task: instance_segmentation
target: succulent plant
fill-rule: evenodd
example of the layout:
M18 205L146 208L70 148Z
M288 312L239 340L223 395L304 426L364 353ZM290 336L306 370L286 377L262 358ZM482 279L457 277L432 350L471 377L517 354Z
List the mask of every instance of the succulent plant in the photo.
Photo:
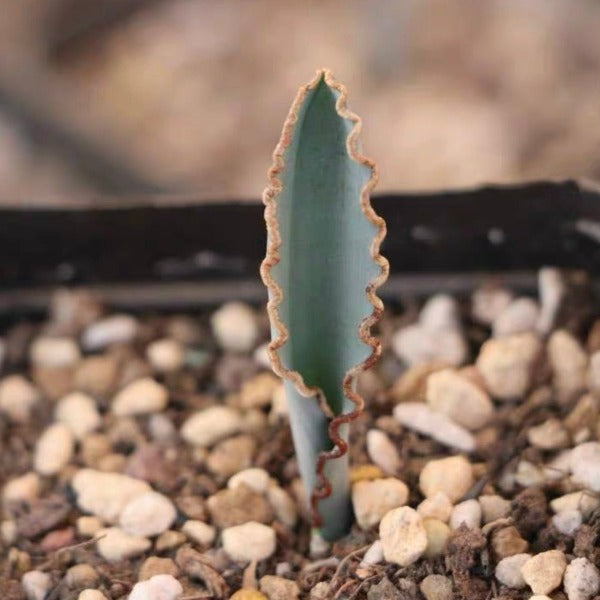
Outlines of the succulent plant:
M274 152L268 185L263 196L268 237L266 256L261 267L261 274L269 293L268 309L272 333L269 354L274 371L284 379L294 444L305 489L310 496L313 524L325 539L333 540L347 533L352 521L348 459L349 423L361 414L365 402L355 389L358 372L371 366L380 355L380 345L369 330L380 318L384 306L375 291L387 279L388 263L379 251L386 231L385 222L372 210L369 194L378 179L374 162L361 155L358 138L362 121L346 107L347 90L326 70L319 70L312 81L300 88L285 122L280 140Z

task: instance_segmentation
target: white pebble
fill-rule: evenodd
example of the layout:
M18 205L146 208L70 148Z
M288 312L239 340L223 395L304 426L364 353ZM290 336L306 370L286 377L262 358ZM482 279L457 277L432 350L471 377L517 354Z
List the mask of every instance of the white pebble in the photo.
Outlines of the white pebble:
M526 393L531 384L534 364L542 349L541 343L533 333L522 333L486 341L482 346L476 364L484 379L487 388L491 395L499 399L509 399L521 397Z
M127 600L177 600L183 593L183 589L180 583L171 575L161 574L154 576L147 580L137 583L133 588Z
M106 560L110 562L116 562L141 555L151 547L151 542L146 538L127 534L119 528L115 527L100 530L97 535L98 538L96 544L100 555Z
M569 449L561 451L545 464L543 468L544 474L547 481L556 481L567 477L570 473L570 463L572 450Z
M479 322L490 326L492 323L512 301L513 297L511 292L503 288L487 286L476 289L472 297L472 304L471 311L474 319Z
M600 492L600 442L588 442L577 446L572 451L570 457L570 465L574 480L586 487L595 492Z
M527 433L528 441L533 446L545 450L560 449L569 445L570 437L568 432L559 419L551 418L545 421L541 424L530 428Z
M276 537L275 532L271 527L254 521L250 521L241 525L225 528L222 533L222 537L223 549L232 560L241 562L260 561L270 557L275 552L276 546Z
M572 536L582 523L582 513L578 510L567 510L556 513L552 518L552 522L555 528L561 533L568 536Z
M546 479L544 469L529 461L525 460L520 460L517 467L514 477L515 482L524 487L538 486L542 486Z
M600 590L600 574L596 566L586 558L576 558L567 566L564 576L564 588L569 600L588 600L597 594Z
M40 395L37 389L30 382L20 375L11 375L4 378L0 381L0 411L7 415L10 420L17 423L23 423L28 421L31 415L33 409L40 399Z
M586 384L588 365L588 357L586 351L575 337L565 330L557 330L549 338L547 348L548 360L553 373L553 384L558 394L560 399L568 400L574 395L584 389Z
M27 600L44 600L52 585L51 577L47 573L40 571L29 571L22 576L21 583Z
M537 329L540 334L545 335L551 331L554 325L555 321L566 291L566 287L559 269L547 267L539 270L538 275L538 294L540 299L541 307L537 325Z
M93 537L104 527L102 520L97 517L93 516L82 516L77 519L76 524L77 533L82 537L88 538Z
M60 422L64 423L79 441L87 434L99 428L102 422L101 416L97 409L95 401L89 396L80 392L72 392L60 400L55 409L55 419Z
M181 531L191 540L202 546L207 546L213 543L216 536L216 529L212 526L197 520L187 520L182 527Z
M259 334L258 325L254 314L251 308L245 304L240 302L231 302L224 305L212 314L211 319L211 323L213 334L219 345L222 349L232 352L249 352L255 345Z
M114 344L123 344L128 343L134 340L138 331L138 323L136 319L130 315L118 314L107 317L89 325L83 332L81 340L84 349L90 351L100 350Z
M148 422L148 432L153 440L159 443L165 443L174 442L177 436L177 430L171 419L166 414L160 413L149 415Z
M384 560L383 548L380 540L376 540L366 551L360 564L360 567L364 567L380 563Z
M389 475L395 475L399 470L401 466L401 460L396 447L387 435L383 431L376 429L372 429L367 432L366 439L366 444L367 452L372 462L376 465L381 468L383 472Z
M86 589L82 591L78 596L77 600L108 600L104 594L98 590L92 589Z
M534 594L548 594L557 588L561 584L564 571L566 567L566 559L564 553L558 550L550 550L536 555L525 562L521 568L521 572L525 581L530 587Z
M64 337L38 337L33 342L30 349L30 359L33 365L40 367L55 368L69 367L74 365L80 360L81 356L78 345L72 338Z
M470 529L477 529L481 526L482 512L481 507L478 501L474 499L468 499L454 506L450 518L450 527L453 529L457 529L463 524Z
M152 490L146 482L118 473L103 472L90 469L80 469L73 478L71 484L77 496L77 503L80 509L98 517L107 523L116 523L121 513L130 500Z
M31 503L39 497L41 485L39 475L33 472L29 472L21 476L8 480L3 489L2 495L4 503Z
M291 496L283 489L276 485L270 485L267 490L267 498L273 509L278 520L285 525L292 528L296 525L298 518L298 511L295 503Z
M269 484L270 477L268 472L261 468L249 468L238 472L229 479L227 485L229 489L234 489L241 484L244 484L253 489L259 493L263 493L266 491Z
M168 529L175 520L177 515L175 507L169 498L155 491L151 491L135 497L130 500L124 508L120 515L119 522L121 528L128 534L145 537L149 537L158 535Z
M456 300L451 296L447 294L435 294L426 301L421 310L419 316L419 322L428 329L433 331L437 331L448 328L456 328L460 327L459 309Z
M270 358L268 352L268 348L269 344L267 341L266 343L259 345L256 349L253 354L254 359L258 365L266 369L271 369L271 365Z
M162 411L167 405L168 401L168 389L163 385L158 383L152 378L146 377L134 381L117 393L112 402L112 412L119 416L133 416L143 414L154 413Z
M184 349L181 343L173 339L165 338L150 343L146 349L146 356L150 364L154 370L161 373L174 371L181 368L184 362Z
M428 541L427 534L420 515L412 508L405 506L390 511L382 518L379 528L379 533L385 560L404 567L413 563L421 557L427 549Z
M385 478L387 479L364 480L356 482L352 487L352 502L358 526L366 530L379 523L383 516L392 509L405 505L408 500L409 490L405 483L395 478Z
M466 361L468 353L467 344L461 331L451 328L435 331L428 330L423 325L416 323L399 329L393 336L391 341L392 349L399 358L410 366L438 362L455 366L459 366Z
M474 450L476 443L472 434L442 413L433 411L427 404L419 402L402 402L395 407L393 413L395 418L403 425L431 438L444 445L461 451L470 452Z
M531 331L535 331L536 329L540 313L538 303L531 298L521 297L514 300L497 316L492 325L493 336L498 337Z
M453 506L448 497L445 493L438 491L430 497L425 498L417 507L417 512L424 518L433 518L441 521L445 523L449 521Z
M74 438L70 429L64 423L54 423L45 429L36 443L34 454L34 468L40 475L51 476L57 474L61 469L67 465L73 456L74 448Z
M584 490L570 493L551 500L550 505L551 509L556 513L567 511L576 510L582 513L583 516L587 518L590 514L600 506L600 498L590 492Z
M487 424L493 414L494 408L488 394L467 378L462 376L453 369L444 369L428 375L426 387L426 400L433 410L443 413L456 423L470 430L477 430Z
M195 413L184 422L181 429L181 434L185 441L196 446L207 447L224 438L236 433L242 428L243 424L241 415L234 409L224 406L214 406Z
M518 589L523 588L527 585L520 570L526 562L531 558L531 555L526 553L520 553L501 559L498 563L495 570L495 576L498 581L509 588Z
M452 503L461 499L464 495L470 489L474 482L472 465L462 456L453 456L445 458L430 460L421 471L419 479L419 486L424 495L429 498L442 491Z

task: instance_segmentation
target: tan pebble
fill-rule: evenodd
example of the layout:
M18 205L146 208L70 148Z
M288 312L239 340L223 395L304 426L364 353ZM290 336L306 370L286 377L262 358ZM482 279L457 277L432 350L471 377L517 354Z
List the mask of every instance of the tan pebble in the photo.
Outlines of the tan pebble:
M474 499L468 499L454 506L450 519L450 527L453 529L457 529L463 525L464 525L470 529L477 529L481 526L482 512L481 507L478 501Z
M411 366L398 378L390 389L388 393L391 399L396 403L407 401L425 400L426 383L429 375L446 367L449 365L439 362L420 364Z
M443 554L450 536L451 531L447 524L437 519L431 518L423 518L423 523L427 536L427 549L424 556L433 557Z
M49 476L56 475L60 470L66 466L73 456L75 442L72 432L67 426L62 423L55 423L45 429L36 443L34 454L34 467L36 471L42 475Z
M352 500L354 511L358 525L363 529L368 529L377 524L389 510L406 504L409 493L408 488L404 482L394 478L387 478L370 481L362 481L355 483L352 487Z
M89 396L80 392L72 392L60 400L55 409L55 419L60 422L64 423L71 431L76 439L80 440L87 434L99 428L102 422L102 418L97 408L94 400Z
M560 400L566 401L585 388L588 365L588 356L578 340L565 330L558 330L551 335L548 341L547 348L548 358L553 374L553 385L558 395Z
M442 575L430 574L421 581L419 588L426 600L452 600L453 596L452 587L452 582L449 578Z
M66 337L38 337L33 342L30 349L30 361L36 366L52 368L70 367L74 365L79 361L81 356L78 345L72 338Z
M167 552L173 550L186 542L186 537L182 532L169 530L159 535L155 543L155 548L157 552Z
M74 375L74 382L76 389L81 392L89 394L94 397L104 398L112 393L116 384L119 368L117 358L111 355L98 355L85 358L79 365Z
M277 519L286 526L292 528L296 525L298 518L298 511L295 503L291 496L283 489L275 485L271 485L267 490L267 499L274 511Z
M527 460L520 460L517 466L517 468L514 476L515 482L524 487L531 487L542 486L546 479L545 473L543 468Z
M472 465L462 456L453 456L445 458L432 460L428 462L422 470L419 479L419 486L424 495L429 498L439 492L445 493L451 502L455 502L461 499L474 483Z
M529 559L521 568L521 572L525 581L530 587L534 594L547 594L553 591L561 584L564 572L567 564L564 553L558 550L550 550L536 555Z
M11 375L3 378L0 382L0 411L7 415L10 420L16 423L24 423L28 421L34 408L40 400L40 394L37 388L31 383L23 377L19 375Z
M550 505L551 509L556 513L572 510L577 510L581 512L584 517L589 517L592 512L600 506L600 498L589 492L584 490L570 493L551 500Z
M273 395L280 385L280 379L276 377L271 373L267 372L262 372L245 381L242 385L240 392L240 404L242 408L262 408L271 404Z
M149 549L151 545L150 541L143 537L130 535L118 528L114 527L105 529L99 531L97 535L98 539L96 543L99 554L106 560L110 562L116 562L141 555Z
M206 464L211 472L222 477L229 477L237 473L250 467L256 447L256 442L255 438L249 435L243 434L219 442L208 455L206 459Z
M114 414L120 416L131 416L154 413L160 412L166 408L168 401L168 391L166 387L158 383L152 378L147 377L135 380L117 393L112 402L111 409Z
M491 535L491 545L494 553L498 560L517 554L525 553L528 548L528 542L522 538L517 529L513 525L499 529L495 529Z
M142 581L147 580L156 575L165 574L170 575L177 578L179 574L179 569L175 563L171 558L162 558L154 556L151 556L144 561L140 567L138 574L138 581Z
M31 503L39 497L41 486L40 477L37 473L29 472L21 476L11 479L5 484L2 493L3 500L5 504L18 503L22 502Z
M507 516L510 514L511 502L498 495L493 494L491 495L484 495L479 497L478 500L481 506L483 522L488 523Z
M181 531L191 540L202 546L209 546L214 540L216 536L216 531L214 527L198 520L188 520L183 524Z
M426 529L420 516L414 509L405 506L390 510L383 518L380 523L379 532L385 560L403 566L408 566L420 558L426 551L428 542Z
M262 593L256 590L252 589L242 589L235 592L230 598L230 600L268 600L268 598Z
M70 589L95 587L99 580L99 576L95 569L89 564L83 563L70 567L67 571L65 577L65 582Z
M96 517L92 516L83 516L78 518L76 524L77 532L80 536L89 538L94 536L98 531L104 527L102 520Z
M95 466L100 459L111 452L112 447L109 439L105 434L95 433L89 433L81 441L80 453L85 464L90 467Z
M81 592L78 596L77 600L108 600L104 594L98 590L92 589L86 589Z
M270 523L273 518L273 510L265 498L244 484L240 484L235 490L224 489L209 497L207 501L207 506L214 524L220 528L232 527L250 521L257 521L263 523Z
M271 527L255 521L251 521L241 525L225 528L222 533L222 537L223 549L232 560L241 562L260 561L270 557L275 552L276 546L276 537L275 532Z
M550 418L538 426L530 427L527 433L528 441L533 446L545 450L551 450L563 448L569 445L569 436L568 432L560 420L554 418Z
M228 479L227 487L234 490L240 483L244 483L249 487L260 493L264 493L266 491L269 484L270 476L266 470L259 468L249 468L238 472Z
M183 366L185 355L184 349L181 343L173 339L165 338L164 339L156 340L149 344L146 349L146 356L148 361L154 370L160 373L166 373L178 370Z
M379 466L387 475L395 475L400 469L402 465L401 460L396 447L387 435L383 431L376 429L372 429L367 432L366 439L366 446L369 457L375 465Z
M97 462L96 468L100 471L110 473L122 473L125 469L127 462L127 458L125 455L118 453L111 453L100 458Z
M296 582L285 578L271 575L266 575L260 578L259 584L260 590L267 596L268 600L295 600L299 597L300 591Z
M3 542L8 546L13 545L17 539L18 535L17 523L13 520L3 520L0 524L0 535Z
M353 483L364 480L370 480L379 479L385 476L380 467L376 465L366 464L368 465L360 465L351 467L350 472L350 482Z
M310 600L329 600L331 597L331 589L329 583L323 581L318 583L311 589L310 596Z
M417 512L424 518L432 518L437 519L445 523L449 521L453 506L447 496L442 492L438 492L430 497L424 499L417 507Z
M205 447L211 446L216 442L239 431L242 426L242 418L239 412L231 408L223 406L214 406L195 413L185 421L181 429L181 434L185 441L193 445Z

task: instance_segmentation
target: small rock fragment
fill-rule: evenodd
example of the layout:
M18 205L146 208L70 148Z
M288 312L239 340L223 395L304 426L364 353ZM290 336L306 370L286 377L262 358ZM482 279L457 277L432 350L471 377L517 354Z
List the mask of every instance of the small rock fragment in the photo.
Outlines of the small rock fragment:
M65 576L65 582L70 589L78 589L95 587L99 580L99 576L95 569L90 564L84 563L75 565L69 568Z
M137 583L133 588L127 600L177 600L183 593L183 589L180 583L171 575L164 574L160 575L156 575L150 579Z
M437 519L431 518L424 518L423 522L427 535L427 549L424 556L431 557L435 557L444 553L451 531L447 524Z
M475 440L472 434L442 413L433 411L427 404L417 402L405 402L397 405L393 412L394 416L401 424L422 434L430 437L442 444L466 452L472 452L475 448Z
M206 458L206 465L211 472L221 477L229 477L250 467L256 447L256 441L254 437L250 435L242 434L218 442Z
M251 308L246 304L239 302L230 302L225 304L211 315L211 323L213 334L218 344L223 350L231 352L248 352L253 349L257 341L259 333L258 326L255 316Z
M498 562L495 571L495 577L504 585L510 588L519 589L524 587L527 585L520 570L526 562L531 559L531 555L526 553L520 553L504 558Z
M509 500L505 499L498 495L486 495L478 497L478 500L481 506L483 522L488 523L507 516L510 512L510 508L511 504Z
M175 563L171 558L162 558L154 556L151 556L144 561L139 570L138 575L138 581L145 581L157 575L170 575L176 578L179 574L179 569Z
M560 308L566 293L566 285L559 269L547 267L539 270L538 275L538 294L540 299L541 307L537 325L537 329L540 334L545 335L549 333L554 325Z
M157 492L151 491L132 498L125 506L120 515L119 522L121 529L129 534L144 537L149 537L158 535L168 529L175 520L177 515L175 507L169 498Z
M157 552L165 552L173 550L185 543L186 537L184 534L178 531L169 530L164 532L156 539L155 546Z
M587 517L600 506L600 499L591 493L584 490L570 493L556 498L551 501L550 504L551 509L556 513L576 510L580 512L583 516Z
M162 411L167 406L168 400L168 392L165 386L161 385L151 378L141 378L129 384L116 395L112 402L112 412L119 416L133 416L143 414L154 413Z
M98 531L98 539L96 543L99 554L106 560L110 562L117 562L138 556L144 553L150 548L151 544L149 540L143 537L130 535L116 527L112 527Z
M402 465L401 460L396 447L387 435L383 431L376 429L372 429L367 432L366 439L366 446L368 455L375 465L381 468L383 472L389 475L394 475L398 472Z
M581 525L583 521L582 515L579 510L565 510L558 513L552 517L552 523L557 530L564 535L572 536Z
M530 587L534 594L548 594L554 590L561 584L564 572L566 568L566 559L564 553L558 550L550 550L536 555L525 562L521 568L521 572L524 580Z
M266 470L259 468L249 468L238 472L229 479L227 485L231 489L235 489L240 483L244 483L258 493L263 493L266 491L269 484L270 476Z
M0 411L7 415L10 420L16 423L24 423L28 421L31 415L32 410L39 401L40 395L36 387L20 375L11 375L4 378L0 381Z
M191 540L201 546L209 546L214 540L216 536L216 532L215 528L201 521L195 520L187 520L182 527L181 531Z
M131 342L136 337L138 330L138 323L136 319L130 315L116 314L97 321L88 326L84 331L81 338L82 345L85 350L92 351L100 350L109 346L116 344L123 344Z
M453 595L452 588L452 582L449 578L442 575L434 574L430 574L421 581L419 588L426 600L452 600Z
M550 418L541 424L530 428L527 433L529 443L533 446L545 450L550 450L564 448L569 445L569 434L563 425L561 421L555 418Z
M295 503L291 496L283 489L276 485L270 485L267 491L267 499L274 511L277 519L286 526L292 528L296 525L298 518L298 511Z
M571 451L570 460L571 471L575 480L586 487L595 492L600 492L600 442L587 442L577 446Z
M581 344L567 330L558 330L551 335L548 341L547 348L548 358L553 374L553 383L560 399L567 400L585 388L588 365L588 356Z
M26 596L27 600L44 600L52 585L52 581L50 575L44 572L35 570L36 571L29 571L23 575L21 583Z
M564 588L569 600L588 600L597 595L600 590L600 574L596 566L586 558L583 557L579 558L575 558L567 567L564 574Z
M539 318L539 307L537 302L530 298L524 297L514 299L495 319L492 326L493 336L498 337L532 331L536 331Z
M454 506L450 519L450 527L453 529L457 529L463 524L470 529L480 528L482 515L482 510L478 501L474 499L468 499Z
M522 397L530 387L532 380L534 364L542 349L539 339L532 333L522 333L486 341L482 346L476 362L476 366L483 376L487 388L492 395L501 400Z
M496 318L506 309L513 299L513 295L509 290L502 288L488 285L475 290L472 297L471 304L471 308L472 314L475 320L486 325L491 325Z
M279 387L281 380L269 372L261 372L242 383L240 394L240 406L246 409L266 407L270 405L274 394Z
M417 512L424 518L432 518L437 519L445 523L449 521L453 506L448 497L442 492L438 492L429 497L425 498L417 507Z
M223 529L222 536L223 548L232 560L242 562L249 562L253 560L259 561L268 558L275 552L276 544L276 540L275 531L269 526L253 521L239 525Z
M241 482L235 489L224 489L209 497L207 501L207 506L214 524L220 528L225 528L239 525L251 521L256 521L262 523L270 523L273 518L273 511L267 500L261 495Z
M467 344L461 331L455 328L448 328L430 331L421 324L417 323L402 328L395 333L391 341L392 347L396 355L409 366L421 365L434 362L442 362L449 365L458 366L466 361L468 353Z
M211 446L216 442L237 432L242 428L242 419L240 413L231 408L223 406L214 406L195 413L185 421L181 429L181 436L189 443L197 446L206 447Z
M79 365L74 375L74 384L77 390L90 395L95 398L104 398L111 394L116 386L119 369L119 364L116 356L109 354L86 357Z
M472 465L462 456L452 456L441 459L430 460L422 470L419 479L419 486L424 495L429 498L440 492L444 493L452 503L461 499L474 483Z
M380 563L384 560L383 549L380 540L376 540L366 551L360 564L361 567L365 567L376 564Z
M98 590L92 589L86 589L79 593L77 600L108 600L104 594Z
M420 515L412 508L405 506L390 510L383 518L380 523L379 532L385 560L403 566L408 566L420 558L426 550L428 542L427 533Z
M506 527L494 530L491 535L491 546L495 556L499 560L517 554L521 554L526 552L528 548L528 542L522 538L518 530L512 526Z
M384 515L394 508L402 506L407 502L409 493L408 488L404 482L394 478L387 478L370 481L359 481L352 486L352 500L354 511L358 525L363 529L368 529L380 522Z
M97 409L95 401L89 396L80 392L72 392L60 400L57 405L55 411L55 419L68 427L76 439L81 439L87 434L99 428L102 422L101 416Z
M21 476L10 480L4 485L2 493L3 500L5 504L18 503L31 503L39 497L41 484L39 475L33 472L29 472Z
M66 337L38 337L33 343L30 349L30 361L36 366L40 367L55 368L70 367L76 364L80 359L81 355L77 344L73 339Z
M64 423L54 423L44 430L36 444L34 456L34 467L36 471L42 475L49 476L56 475L61 469L67 465L73 456L74 448L74 439L71 431Z
M259 584L260 591L262 592L267 596L268 600L297 600L299 596L300 592L298 585L295 582L285 578L271 575L266 575L261 578Z
M184 349L181 343L173 339L165 338L153 342L148 345L146 349L146 356L150 364L154 370L160 373L165 373L175 371L181 368L184 362Z
M99 518L92 516L82 516L77 519L76 526L77 532L81 537L85 537L87 538L95 536L98 531L103 528L104 524Z

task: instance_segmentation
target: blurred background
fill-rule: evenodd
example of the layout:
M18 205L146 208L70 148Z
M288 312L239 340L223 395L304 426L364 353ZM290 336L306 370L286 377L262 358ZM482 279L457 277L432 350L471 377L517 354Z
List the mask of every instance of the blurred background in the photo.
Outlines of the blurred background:
M538 179L573 177L600 178L600 2L589 0L296 0L6 0L0 18L0 203L13 205L74 202L102 194L141 194L159 192L225 199L257 199L264 187L266 170L284 118L298 86L312 78L315 68L327 65L350 90L350 106L364 118L363 149L380 164L380 191L426 190Z

